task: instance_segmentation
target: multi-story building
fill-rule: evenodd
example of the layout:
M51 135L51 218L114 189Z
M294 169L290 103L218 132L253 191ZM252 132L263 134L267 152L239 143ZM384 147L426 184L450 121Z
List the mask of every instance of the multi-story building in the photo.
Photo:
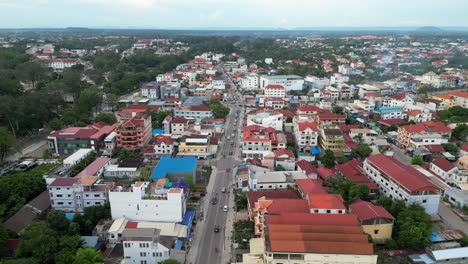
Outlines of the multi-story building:
M373 143L376 138L377 140L377 136L379 134L375 131L371 129L363 128L364 129L358 128L351 128L349 134L349 135L355 142L360 143L369 144Z
M259 78L257 74L253 73L251 73L242 78L241 77L240 84L242 89L253 90L257 90L259 87Z
M380 120L397 119L406 119L407 115L403 110L401 107L382 107L375 110L374 113L378 114L380 116Z
M212 149L210 146L210 135L190 135L192 136L182 137L179 143L178 150L178 156L193 156L199 158L206 158L216 153L216 149Z
M418 109L407 111L408 121L414 121L415 123L419 123L428 121L432 120L432 114L429 110L425 109L421 110Z
M369 101L369 100L365 98L362 98L358 100L354 100L353 105L356 108L360 110L362 110L368 112L373 112L375 109L375 105L374 103Z
M160 86L158 82L154 81L153 82L143 83L140 88L141 94L144 97L152 99L158 99L159 97L159 92Z
M175 109L176 107L180 107L182 104L182 98L171 97L167 97L163 99L164 103L164 108L167 109Z
M126 263L147 264L156 264L161 262L170 258L170 250L172 245L164 242L168 239L161 239L160 232L162 230L155 228L130 228L126 227L122 233L123 254Z
M117 137L116 139L117 147L126 149L132 151L145 148L148 143L151 139L152 132L151 119L151 115L142 112L140 113L134 113L133 117L123 123L116 129Z
M48 137L48 145L50 150L56 155L70 155L81 148L90 148L96 151L100 151L104 146L104 140L109 134L113 132L116 126L110 126L104 123L98 123L84 127L69 127L61 130L53 131Z
M112 132L107 136L105 137L104 142L104 147L102 155L107 157L111 157L113 155L116 145L116 138L117 134L116 132Z
M299 152L303 152L310 151L314 146L315 148L318 144L318 128L317 123L305 122L299 122L294 125L294 130L295 140L297 144Z
M342 115L333 113L321 113L316 115L316 120L318 124L318 125L322 126L339 125L344 125L346 120L346 115Z
M375 243L384 243L388 239L392 238L393 225L395 218L384 208L367 201L358 200L349 205L350 213L353 213L357 215L359 222L363 229L365 233L369 235Z
M59 72L59 73L63 72L65 68L70 68L74 66L79 64L85 66L86 64L85 62L80 59L76 58L60 58L62 59L56 58L58 59L41 59L42 62L46 63L48 67L53 69L54 72Z
M176 107L174 111L175 118L176 117L181 117L195 119L200 120L207 117L213 117L213 114L212 109L207 106L203 105L193 105L195 106L183 107Z
M84 177L64 178L57 178L52 180L48 187L52 208L58 210L69 212L82 212L86 207L98 205L103 205L108 199L108 191L112 188L113 184L112 182L102 182L95 176L82 176Z
M382 102L382 107L402 107L407 104L412 105L413 105L415 101L414 101L413 97L409 94L401 93L400 93L387 97L385 97Z
M284 98L286 95L286 91L284 87L285 86L274 84L268 84L270 85L266 85L263 89L264 97L268 98L271 97Z
M159 155L171 155L174 153L175 145L175 140L174 140L170 138L172 137L168 136L159 135L155 137L155 143L153 147L154 149L154 154Z
M440 188L430 181L428 177L412 166L403 164L395 159L382 154L378 154L369 157L364 161L363 166L364 171L378 186L381 193L393 199L403 200L409 204L413 203L417 203L424 207L428 214L437 214L439 205L440 195Z
M263 110L253 111L249 112L246 117L247 122L247 126L256 125L258 125L264 127L271 127L275 129L277 131L282 131L283 129L283 116L280 112L268 109L261 109Z
M260 89L264 89L267 86L271 84L274 85L282 85L285 89L286 92L295 91L302 91L304 80L302 77L295 75L278 75L272 76L262 75L260 78Z
M243 132L242 149L242 153L245 157L250 158L262 158L265 152L272 150L272 146L273 142L276 138L276 133L274 128L268 127L267 128L260 126L254 125L244 127Z
M270 107L274 109L279 110L283 109L286 105L285 100L282 98L273 97L269 98L265 98L264 100L264 103L265 107Z
M305 105L297 108L297 114L304 114L315 115L322 112L323 111L320 107L313 105Z
M397 142L398 146L407 148L409 147L413 147L417 148L421 146L446 144L451 135L452 130L445 125L441 122L428 121L412 125L408 125L402 126L398 128Z
M319 144L321 149L324 150L329 149L333 151L335 155L335 157L339 157L343 156L344 142L343 133L340 129L336 128L324 128L320 129L320 137Z
M319 214L346 214L346 208L344 204L344 200L340 194L316 193L312 193L308 195L308 200L310 209L310 213Z
M184 218L186 207L186 202L183 189L177 188L166 189L158 187L155 183L145 182L136 182L130 187L117 186L108 192L111 207L112 219L116 219L124 217L131 221L168 222L180 222Z
M438 158L430 163L430 170L437 175L447 182L456 183L457 181L456 177L460 175L458 173L458 169L455 165L444 158Z
M173 118L170 124L171 129L170 132L173 135L181 135L188 129L189 125L189 120L183 117L176 117L174 118Z

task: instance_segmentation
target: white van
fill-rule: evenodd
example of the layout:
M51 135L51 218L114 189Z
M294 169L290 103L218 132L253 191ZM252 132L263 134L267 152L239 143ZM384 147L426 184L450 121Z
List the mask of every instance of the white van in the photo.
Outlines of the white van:
M226 212L228 211L228 208L226 204L223 208L223 211Z

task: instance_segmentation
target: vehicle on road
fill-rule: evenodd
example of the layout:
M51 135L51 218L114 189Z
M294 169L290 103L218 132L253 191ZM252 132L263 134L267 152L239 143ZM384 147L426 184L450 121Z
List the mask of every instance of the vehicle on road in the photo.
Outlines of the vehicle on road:
M230 136L227 136L227 140L230 140Z
M233 152L230 152L230 155L233 155Z
M226 191L226 187L223 187L222 192L222 193L226 193L227 189Z
M228 210L228 206L226 205L224 205L223 210L225 212L229 211Z
M213 205L217 204L217 200L218 199L214 198L211 200L212 205Z
M216 225L214 229L214 232L217 233L220 231L220 226L218 225Z

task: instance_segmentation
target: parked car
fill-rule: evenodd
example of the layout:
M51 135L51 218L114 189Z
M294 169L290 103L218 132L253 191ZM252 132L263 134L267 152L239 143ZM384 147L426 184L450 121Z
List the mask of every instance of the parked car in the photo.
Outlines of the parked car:
M226 205L224 205L223 210L225 212L229 211L228 210L228 206Z
M214 205L217 204L217 199L215 198L213 198L211 202L213 206Z

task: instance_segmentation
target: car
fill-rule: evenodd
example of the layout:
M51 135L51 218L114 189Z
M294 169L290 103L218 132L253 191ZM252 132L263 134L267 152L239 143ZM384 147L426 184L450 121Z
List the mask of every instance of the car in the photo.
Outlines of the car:
M224 205L223 210L225 212L229 211L228 210L228 206L226 205Z
M223 186L222 193L226 193L227 190L225 186L224 188Z
M220 231L220 226L218 225L216 225L214 229L214 232L217 233Z
M226 172L230 172L230 168L226 168Z
M230 152L230 155L233 155L233 152Z
M217 199L215 198L213 198L211 202L213 204L211 205L216 205L217 203Z

